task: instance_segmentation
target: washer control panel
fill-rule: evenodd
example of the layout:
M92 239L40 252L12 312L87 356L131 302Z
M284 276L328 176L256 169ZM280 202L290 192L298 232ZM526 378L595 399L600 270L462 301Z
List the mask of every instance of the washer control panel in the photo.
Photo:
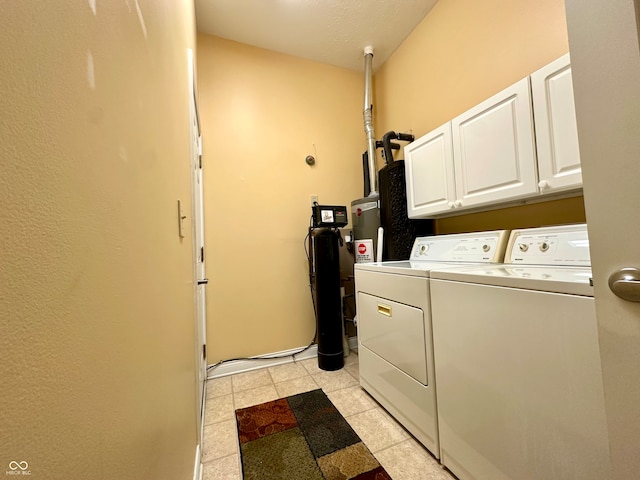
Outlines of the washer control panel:
M570 225L513 230L510 237L504 263L534 265L564 265L587 266L591 265L587 228L585 224Z
M504 254L509 236L509 230L494 231L420 237L415 240L410 258L411 261L435 261L491 263L503 262Z

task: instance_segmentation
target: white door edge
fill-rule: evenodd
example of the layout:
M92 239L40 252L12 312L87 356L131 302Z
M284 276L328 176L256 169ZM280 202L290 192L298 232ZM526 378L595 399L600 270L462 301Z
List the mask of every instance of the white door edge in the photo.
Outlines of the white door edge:
M194 269L195 337L196 379L196 399L198 439L199 449L202 444L203 438L204 407L206 372L206 360L204 352L206 348L206 318L205 285L199 285L198 280L205 278L204 249L204 227L203 204L202 169L201 159L202 143L200 132L197 103L197 94L194 51L188 48L188 60L190 131L191 152L190 157L190 173L192 188L192 242Z

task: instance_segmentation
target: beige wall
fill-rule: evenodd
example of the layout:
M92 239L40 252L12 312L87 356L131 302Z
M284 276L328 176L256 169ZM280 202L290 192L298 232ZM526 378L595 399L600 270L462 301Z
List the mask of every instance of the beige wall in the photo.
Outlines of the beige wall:
M13 461L27 461L34 479L192 479L196 442L194 304L191 236L178 240L176 202L180 198L190 207L187 48L194 45L193 5L189 0L137 0L133 2L3 2L0 6L3 27L0 31L0 224L2 228L0 259L0 473Z
M362 122L363 76L359 73L272 52L210 36L198 36L198 55L199 105L204 143L206 262L210 282L207 293L209 363L232 357L256 355L294 348L308 344L313 336L315 324L308 284L308 265L303 247L310 216L310 194L317 194L321 204L347 205L362 194L362 153L366 148ZM317 164L310 168L304 161L308 154L316 156Z
M375 75L376 132L380 135L389 130L412 131L418 138L567 52L568 44L563 0L488 0L480 2L476 0L440 0L432 10ZM581 196L579 200L571 199L443 219L436 221L438 234L489 228L509 228L548 224L585 221Z

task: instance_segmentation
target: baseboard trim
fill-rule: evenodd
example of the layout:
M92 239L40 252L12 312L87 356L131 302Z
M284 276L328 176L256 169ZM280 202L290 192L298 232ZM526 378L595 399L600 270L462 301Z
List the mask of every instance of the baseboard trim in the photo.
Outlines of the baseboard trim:
M201 445L197 445L195 458L194 473L193 480L202 480L203 471L201 459Z
M302 347L266 354L257 357L267 357L271 356L284 358L254 358L243 360L238 360L222 364L208 372L207 380L235 374L247 372L293 362L308 359L317 357L317 345L312 345L310 348L292 357L295 352L299 351ZM351 350L357 351L358 345L357 337L350 337L348 343Z

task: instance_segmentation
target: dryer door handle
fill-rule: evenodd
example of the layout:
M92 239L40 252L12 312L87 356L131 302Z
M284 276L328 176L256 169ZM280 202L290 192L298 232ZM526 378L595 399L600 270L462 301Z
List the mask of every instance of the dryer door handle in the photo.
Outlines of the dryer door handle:
M623 268L611 274L608 280L609 287L614 294L625 300L633 302L640 302L640 269L631 267L627 268Z
M377 305L377 312L381 314L390 317L392 317L392 308L393 307L379 303Z

